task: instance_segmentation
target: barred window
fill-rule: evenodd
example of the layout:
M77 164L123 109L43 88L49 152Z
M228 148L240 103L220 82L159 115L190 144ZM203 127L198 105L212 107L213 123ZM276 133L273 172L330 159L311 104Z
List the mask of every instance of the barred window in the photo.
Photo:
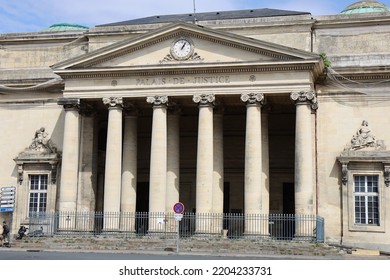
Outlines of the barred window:
M354 192L355 214L355 224L368 225L379 225L379 176L376 175L372 176L360 176L354 176Z
M47 200L48 177L47 173L42 175L29 175L29 191L30 189L29 198L29 213L38 212L46 212Z

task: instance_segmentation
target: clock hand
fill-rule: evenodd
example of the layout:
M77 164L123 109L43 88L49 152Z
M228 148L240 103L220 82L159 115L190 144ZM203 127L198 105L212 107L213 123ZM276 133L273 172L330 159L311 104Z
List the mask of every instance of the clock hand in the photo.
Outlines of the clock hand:
M181 50L185 47L186 43L187 42L184 42L181 48Z

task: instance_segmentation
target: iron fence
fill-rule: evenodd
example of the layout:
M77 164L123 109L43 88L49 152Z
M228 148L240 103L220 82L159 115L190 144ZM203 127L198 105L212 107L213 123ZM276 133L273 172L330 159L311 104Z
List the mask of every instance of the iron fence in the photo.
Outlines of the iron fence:
M30 213L28 227L30 236L77 235L123 235L127 237L143 236L148 237L177 238L177 231L182 239L194 236L231 238L229 239L248 238L265 238L279 240L297 240L320 242L324 242L324 219L318 216L312 215L257 214L250 215L231 213L220 214L210 213L183 213L181 220L173 213L161 213L139 212L134 213L94 212L42 212L37 213Z

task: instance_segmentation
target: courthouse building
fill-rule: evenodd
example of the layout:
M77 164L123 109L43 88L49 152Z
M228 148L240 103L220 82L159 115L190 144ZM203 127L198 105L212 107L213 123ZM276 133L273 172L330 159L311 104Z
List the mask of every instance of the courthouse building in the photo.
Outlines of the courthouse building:
M32 212L78 212L133 213L137 212L172 213L174 204L179 201L184 204L186 212L207 214L240 213L245 215L292 214L321 216L325 222L325 241L374 248L390 248L390 9L377 1L358 1L336 15L314 16L309 12L263 9L155 16L89 27L71 24L58 24L34 33L12 33L0 35L0 102L1 134L0 183L3 191L1 219L10 220L14 233L20 224L27 223ZM247 223L243 234L268 235L267 226L258 232ZM110 230L121 230L120 223L108 225ZM197 224L199 234L209 228Z

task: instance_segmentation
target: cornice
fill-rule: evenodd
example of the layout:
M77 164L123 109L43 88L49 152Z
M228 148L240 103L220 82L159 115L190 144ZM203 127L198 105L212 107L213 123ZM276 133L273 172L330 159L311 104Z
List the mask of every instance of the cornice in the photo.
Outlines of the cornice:
M322 69L319 61L312 60L314 61L299 61L277 62L265 62L261 63L257 62L249 63L246 62L213 64L185 64L177 65L170 64L140 67L129 67L103 68L53 70L55 73L66 79L93 78L117 78L133 76L158 76L181 75L214 74L227 74L261 72L283 72L306 71L313 72L315 78L322 74Z
M350 81L348 80L355 81L379 81L390 80L390 69L389 69L382 67L368 67L364 68L356 67L350 67L346 68L337 68L333 69L341 76L334 76L339 80L347 83Z
M342 15L326 16L322 16L315 18L314 29L339 28L345 28L363 26L367 26L390 25L390 17L388 13L371 13L373 14L368 14L356 15L358 14L350 15Z

